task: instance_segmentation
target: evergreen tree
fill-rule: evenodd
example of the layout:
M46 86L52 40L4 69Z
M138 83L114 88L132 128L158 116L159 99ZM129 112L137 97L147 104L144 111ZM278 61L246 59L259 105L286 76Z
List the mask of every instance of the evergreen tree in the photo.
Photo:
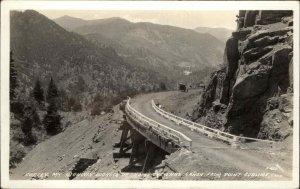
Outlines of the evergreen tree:
M35 86L33 90L33 94L36 101L40 104L44 101L44 92L41 86L39 79L36 81L36 82Z
M51 76L51 78L48 89L47 96L47 102L50 103L55 100L58 96L58 91L57 87L54 82L52 78Z
M51 100L47 109L47 113L44 118L43 123L45 127L46 131L48 135L53 135L57 134L62 131L61 124L61 116L58 114L56 106L54 102L54 100Z
M82 111L82 106L79 100L76 100L75 103L72 108L73 111L76 112Z
M59 89L59 96L56 100L56 104L58 109L64 111L71 111L68 108L68 101L69 99L67 94L64 89Z
M164 82L161 82L160 85L160 90L163 91L167 90L166 86Z
M10 100L13 100L16 96L16 94L15 89L16 89L18 85L17 80L17 72L15 68L15 62L14 64L13 54L11 50L10 55Z
M23 143L24 141L24 145L28 146L29 145L35 144L37 140L35 136L33 136L32 131L32 129L33 127L38 125L39 123L39 118L37 113L36 112L35 108L29 105L27 105L24 109L24 114L22 120L21 128L23 132L25 137Z
M71 111L76 103L76 102L75 98L71 97L70 97L68 101L68 107L69 111Z

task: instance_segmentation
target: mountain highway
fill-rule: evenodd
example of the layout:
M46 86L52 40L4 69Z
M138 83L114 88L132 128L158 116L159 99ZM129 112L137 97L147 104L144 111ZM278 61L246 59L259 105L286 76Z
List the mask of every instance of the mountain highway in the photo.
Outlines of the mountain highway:
M193 144L192 151L194 153L200 154L208 158L210 163L213 165L218 164L226 169L226 167L237 170L242 172L257 173L263 173L272 171L274 173L280 174L283 176L282 179L286 179L291 178L291 169L288 165L292 163L288 162L284 162L278 158L274 149L236 149L225 143L208 137L202 134L192 131L186 127L178 125L175 123L161 116L152 108L151 103L151 99L161 99L165 97L171 93L169 92L163 92L161 93L154 93L150 94L140 95L132 99L132 107L141 113L149 118L154 120L164 125L172 128L184 134L191 139Z

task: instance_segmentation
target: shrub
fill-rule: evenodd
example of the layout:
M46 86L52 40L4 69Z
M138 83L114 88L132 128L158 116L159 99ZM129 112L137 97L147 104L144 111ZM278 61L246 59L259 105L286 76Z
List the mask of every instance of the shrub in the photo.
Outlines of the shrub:
M19 144L17 145L11 145L10 149L9 166L11 168L15 168L17 163L20 163L25 156L26 154L24 148L25 147L23 147Z
M24 104L21 102L13 101L15 102L11 102L10 107L10 111L15 114L15 115L21 117L19 116L23 116L24 112L23 110L24 108Z
M167 90L166 86L164 82L161 82L159 86L160 90L163 91Z
M54 102L52 100L49 105L47 109L47 113L44 118L43 123L47 132L48 135L53 135L57 134L62 131L61 124L61 116L58 114L57 109Z
M99 115L100 115L102 110L104 109L101 108L101 104L99 103L95 103L92 108L91 113L92 116Z
M40 120L35 108L30 105L27 105L24 109L24 114L21 123L21 128L24 134L24 142L23 140L24 145L28 146L36 143L37 140L35 136L32 135L32 129L33 127L37 127L40 123Z
M35 84L33 91L33 95L36 101L40 104L44 101L44 91L39 80L40 79L38 79Z
M72 110L76 112L82 111L82 106L80 102L78 102L74 104Z

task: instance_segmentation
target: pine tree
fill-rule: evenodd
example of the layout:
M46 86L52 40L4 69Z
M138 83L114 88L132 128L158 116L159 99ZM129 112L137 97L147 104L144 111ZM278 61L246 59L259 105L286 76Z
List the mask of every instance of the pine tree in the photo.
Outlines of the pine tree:
M48 89L47 96L47 102L50 103L58 97L58 90L52 78L51 76L51 78Z
M36 112L35 108L34 108L30 105L26 105L26 106L24 109L24 114L22 120L21 128L23 132L25 137L23 143L24 141L24 145L28 146L29 145L35 144L37 140L35 136L33 136L32 132L32 128L37 126L39 123L39 118L37 113Z
M56 100L56 104L58 109L61 110L65 111L69 111L68 108L68 96L64 89L59 89L59 93L58 91L59 96Z
M17 80L17 72L15 68L15 62L14 64L13 54L11 50L10 55L10 100L13 100L16 96L16 94L15 89L16 89L18 85Z
M62 131L61 124L61 116L58 114L56 106L54 100L51 100L47 109L47 113L44 118L43 123L45 127L46 131L48 135L53 135L57 134Z
M35 86L33 90L33 94L36 101L40 104L44 101L44 92L41 86L39 79L36 81L36 82Z
M163 91L167 90L166 86L164 82L161 82L160 85L160 90Z

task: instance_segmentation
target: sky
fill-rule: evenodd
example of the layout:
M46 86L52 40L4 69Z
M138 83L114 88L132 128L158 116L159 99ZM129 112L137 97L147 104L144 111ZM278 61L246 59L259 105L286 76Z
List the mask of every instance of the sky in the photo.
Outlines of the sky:
M216 28L220 27L234 30L236 28L236 24L235 20L238 13L238 11L200 11L196 11L188 10L190 11L158 10L136 10L132 11L126 10L116 10L118 11L110 10L37 10L37 11L51 19L57 18L66 15L73 17L81 18L87 20L108 18L115 17L120 17L128 20L132 22L151 22L157 24L170 25L184 28L193 29L197 27L209 27Z

